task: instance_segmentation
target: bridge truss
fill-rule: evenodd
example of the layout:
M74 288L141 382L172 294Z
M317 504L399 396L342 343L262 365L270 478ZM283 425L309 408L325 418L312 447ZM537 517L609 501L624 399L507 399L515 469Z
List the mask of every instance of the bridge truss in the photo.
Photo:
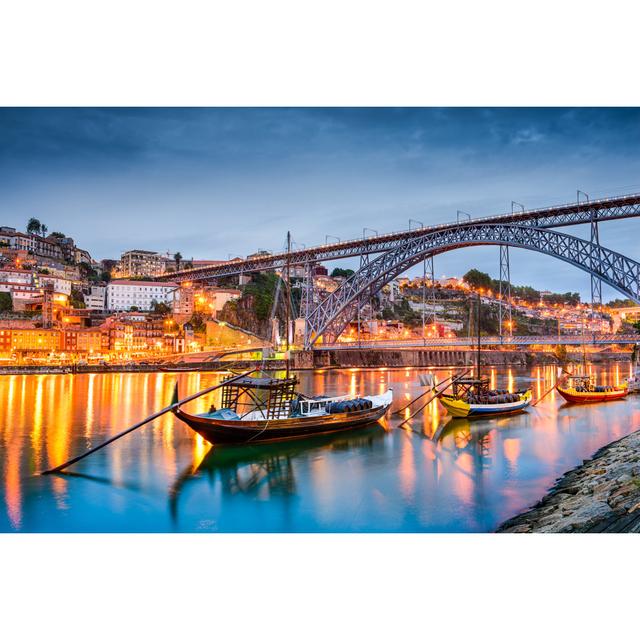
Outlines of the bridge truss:
M490 224L511 224L541 228L551 228L640 217L640 193L624 196L504 214L423 227L306 248L290 252L289 257L290 264L296 266L356 257L385 252L395 248L399 243L412 240L439 231ZM212 266L190 269L163 275L158 279L176 282L205 282L228 276L241 275L254 272L282 269L287 261L287 253L283 252L243 260L239 259Z
M627 297L640 302L640 263L595 243L549 229L507 224L479 224L474 226L467 225L435 231L399 244L362 267L336 290L321 301L311 312L307 318L309 342L305 345L310 348L332 326L332 335L338 335L350 319L349 314L344 312L365 293L377 292L387 283L426 257L469 246L486 245L500 245L532 250L560 259L595 276ZM336 321L342 317L335 334Z
M330 339L337 337L352 318L359 317L362 306L381 290L383 286L420 261L425 261L423 281L428 268L433 275L433 256L466 246L483 245L500 245L500 251L501 314L500 323L502 338L504 318L508 318L506 326L510 327L509 247L528 249L558 258L587 272L591 277L593 307L601 303L601 283L605 282L624 295L640 303L640 264L599 244L598 223L640 216L640 193L597 200L580 200L580 191L577 202L542 209L515 211L513 202L511 213L406 230L317 246L296 251L262 256L168 274L160 278L177 282L211 282L223 277L248 274L254 272L283 269L286 263L305 268L302 309L306 321L304 343L309 349L323 336ZM360 258L360 269L335 291L316 303L313 288L312 268L320 262L354 257ZM551 229L578 224L590 224L591 240L587 241Z

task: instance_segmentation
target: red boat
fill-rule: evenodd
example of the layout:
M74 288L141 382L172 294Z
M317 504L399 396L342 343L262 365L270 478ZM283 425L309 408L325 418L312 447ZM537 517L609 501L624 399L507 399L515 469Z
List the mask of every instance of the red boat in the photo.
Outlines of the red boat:
M603 402L623 399L629 393L627 385L615 386L601 386L593 384L590 376L572 376L567 379L567 386L557 386L557 390L566 401L572 403L586 403Z

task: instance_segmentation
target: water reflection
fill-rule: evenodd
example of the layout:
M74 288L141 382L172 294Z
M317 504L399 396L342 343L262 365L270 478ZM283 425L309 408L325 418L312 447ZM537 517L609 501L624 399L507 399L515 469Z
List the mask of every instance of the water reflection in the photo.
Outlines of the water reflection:
M40 471L74 456L168 404L176 380L183 396L217 383L219 373L127 373L78 375L0 376L0 531L485 531L539 499L554 479L605 444L640 427L639 396L615 403L568 406L554 390L526 414L483 420L452 420L436 401L422 408L429 395L397 415L388 415L378 427L320 439L232 449L213 448L169 413L55 477L37 475ZM395 395L394 412L426 390L419 386L417 369L379 370L301 372L301 390L307 394L378 393L392 386ZM530 370L486 368L496 386L515 389L530 385L539 398L556 382L558 368L537 366ZM628 365L593 368L600 381L616 382L628 375ZM197 412L220 400L219 393L195 400L189 410ZM442 380L455 370L432 371ZM409 417L403 429L396 428Z
M196 466L188 465L179 476L169 491L170 510L174 523L178 521L180 497L189 483L205 478L215 494L219 490L223 495L234 496L238 494L255 497L264 500L276 495L283 497L292 496L296 494L296 484L293 460L312 456L320 459L323 454L339 451L348 451L355 448L372 447L376 439L382 438L386 432L380 424L360 428L345 434L329 434L298 441L265 444L256 446L212 447Z

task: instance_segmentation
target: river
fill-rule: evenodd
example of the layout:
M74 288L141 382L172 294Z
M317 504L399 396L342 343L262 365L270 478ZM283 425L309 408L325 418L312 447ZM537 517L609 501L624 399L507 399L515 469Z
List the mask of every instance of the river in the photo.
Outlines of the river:
M588 406L566 406L555 391L525 414L488 420L451 420L436 401L408 423L409 429L397 427L405 416L388 415L380 424L341 435L304 441L237 448L213 448L169 413L71 467L65 475L43 476L38 472L67 460L168 404L176 380L183 396L218 382L221 374L207 373L123 373L63 375L0 375L0 532L487 532L540 499L556 478L607 443L640 428L640 396L630 396L624 401ZM301 391L308 394L372 394L393 388L395 410L423 391L418 384L418 370L410 369L300 371ZM554 381L555 367L524 369L487 369L494 385L515 388L531 385L536 398ZM613 364L596 369L599 382L620 382L629 372L629 365ZM188 405L191 412L206 410L212 398L207 396ZM452 372L436 371L441 380Z

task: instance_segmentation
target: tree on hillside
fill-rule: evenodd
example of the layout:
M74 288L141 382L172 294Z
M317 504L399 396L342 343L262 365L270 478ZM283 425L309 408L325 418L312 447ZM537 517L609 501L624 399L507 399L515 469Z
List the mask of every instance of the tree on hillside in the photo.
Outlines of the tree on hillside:
M13 310L12 298L10 293L6 292L0 292L0 312L11 311Z
M156 313L162 316L165 316L170 314L172 310L170 305L166 304L167 303L160 302L153 300L151 304L151 308L152 312Z
M355 272L351 269L334 268L332 272L331 273L331 277L342 277L347 278L351 277L354 273Z
M481 288L486 289L493 289L494 283L493 279L488 274L475 269L471 269L463 276L463 280L472 287L477 289Z
M97 271L90 265L86 263L82 262L78 264L79 273L83 279L94 283L100 281L100 277Z
M617 308L632 307L638 304L629 299L615 299L606 304L611 308Z
M182 254L179 251L175 253L173 257L175 261L176 265L176 271L180 271L180 264L183 258Z
M42 225L40 221L36 218L32 217L28 221L26 229L28 234L39 234L41 231Z
M40 231L42 237L44 238L46 235L48 231L48 227L44 224L41 224L41 228Z
M81 290L76 288L72 288L69 301L72 308L78 309L82 309L87 308L84 301L84 297Z
M53 231L50 235L51 237L59 239L63 239L66 237L64 233L57 231Z

